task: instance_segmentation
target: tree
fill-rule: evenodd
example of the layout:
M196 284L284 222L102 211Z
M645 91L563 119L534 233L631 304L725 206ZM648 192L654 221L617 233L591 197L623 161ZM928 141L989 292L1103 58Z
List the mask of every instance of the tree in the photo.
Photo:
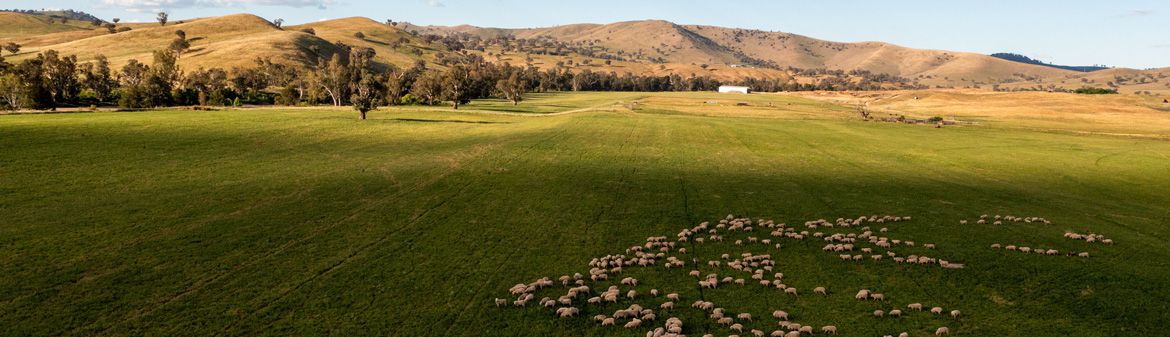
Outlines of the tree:
M110 98L117 85L117 83L112 76L109 61L104 55L98 55L95 62L87 63L83 66L83 73L85 77L82 83L85 89L91 90L98 101L103 102Z
M368 72L363 72L359 81L350 88L352 93L350 100L354 107L359 113L360 120L366 120L368 111L376 110L382 98L381 93L385 91L381 84L382 81L378 80L374 75Z
M172 42L169 47L177 56L182 54L190 49L190 42L186 38L186 33L182 30L177 30L175 33L177 37Z
M25 107L27 100L27 95L23 81L15 74L8 73L0 76L0 104L0 108L12 110L18 110Z
M119 18L113 18L111 21L115 24L119 23L121 19Z
M341 106L345 96L345 92L346 87L349 82L348 70L346 64L343 63L341 54L334 54L329 63L324 68L322 72L323 88L333 101L334 106Z
M364 40L366 37L366 35L362 32L358 31L360 32L355 32L353 36L358 39L360 39Z
M44 61L43 57L39 57L26 60L18 64L9 71L20 80L23 87L24 98L26 102L24 106L36 109L52 109L52 96L44 80Z
M281 18L278 18L273 21L274 26L278 27L276 28L281 28L284 22L285 21Z
M3 45L3 50L7 51L11 54L15 54L19 52L22 46L13 42L9 42L9 43Z
M470 102L469 92L468 88L471 84L467 70L461 65L456 65L451 67L444 73L442 83L441 99L451 101L454 109L458 109L460 104L464 104Z
M513 103L513 105L517 105L522 99L526 85L520 77L519 72L514 72L506 79L502 79L497 82L496 89L500 93L503 98L507 99Z
M405 95L409 90L409 83L408 72L400 70L395 68L391 70L387 77L387 85L386 83L387 94L386 99L390 105L394 105L398 104L404 94Z
M161 26L165 26L168 21L168 19L169 15L165 12L159 12L157 15L157 20L160 24Z
M45 86L48 90L50 95L50 103L49 108L54 109L60 104L67 102L73 99L79 91L76 56L71 55L61 58L56 50L49 50L37 56L41 60L42 70L42 74Z
M411 95L422 99L428 105L434 105L439 98L443 90L443 74L435 70L427 70L420 75L412 85L410 91Z

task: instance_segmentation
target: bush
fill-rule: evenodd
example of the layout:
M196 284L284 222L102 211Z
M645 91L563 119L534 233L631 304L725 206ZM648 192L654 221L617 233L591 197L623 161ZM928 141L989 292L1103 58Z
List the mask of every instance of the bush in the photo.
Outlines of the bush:
M1118 91L1115 89L1110 89L1090 87L1085 87L1083 88L1077 89L1073 92L1077 94L1091 95L1114 94L1118 94Z
M928 121L934 123L940 122L944 120L944 118L940 116L936 116L929 118Z

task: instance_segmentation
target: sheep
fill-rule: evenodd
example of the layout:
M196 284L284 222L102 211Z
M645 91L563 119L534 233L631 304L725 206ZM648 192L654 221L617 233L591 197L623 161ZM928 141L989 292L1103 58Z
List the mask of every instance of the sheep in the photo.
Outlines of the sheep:
M669 299L673 301L679 301L679 295L676 293L670 293L666 295L667 299Z
M743 325L738 323L734 323L736 324L732 324L729 329L738 332L743 332Z
M902 313L902 311L898 309L894 309L888 312L889 316L894 317L901 317Z
M870 290L862 289L855 295L855 299L860 300L865 300L869 299L870 294Z
M757 337L764 337L765 335L765 333L763 331L755 329L753 329L749 332L753 335Z
M945 327L941 327L937 329L935 333L936 336L947 335L950 333L949 328Z
M951 317L954 318L959 318L961 314L962 313L958 310L952 310L950 313Z
M791 287L784 290L785 294L793 295L794 296L798 296L796 288L791 288Z
M579 312L579 309L572 307L564 307L556 309L556 312L559 317L563 318L576 316Z
M908 309L912 309L920 311L924 310L923 309L923 305L920 303L912 303L907 306Z
M722 317L724 318L719 318L717 321L718 324L723 325L731 325L735 322L732 318L728 317Z
M1086 258L1090 256L1091 255L1087 252L1082 252L1076 255L1079 257Z
M923 247L929 249L934 249L936 248L935 244L931 244L927 243L929 244L924 244Z
M997 243L991 245L991 248L996 249L1000 249L1001 247L1001 245Z
M769 334L769 336L774 337L784 337L785 333L783 330L776 330Z
M660 309L665 310L672 310L674 307L674 302L668 302L670 301L666 302L665 302L660 305Z
M495 298L495 303L497 307L506 306L508 302L506 299L499 298Z
M615 319L613 318L606 318L602 320L601 325L604 326L611 326L615 325Z
M734 280L734 284L742 286L745 285L745 280L741 278Z
M824 287L815 287L813 291L818 294L827 295L827 289Z
M880 310L875 310L873 313L874 317L876 317L880 318L884 316L884 311Z
M798 331L803 334L805 333L809 334L813 334L813 327L811 326L802 326Z
M643 315L642 316L642 320L652 321L656 319L657 318L655 314L651 313L647 313Z
M659 295L659 291L656 289L651 289L650 291L650 295L654 297L658 297Z
M746 321L751 322L752 320L752 314L746 313L747 312L738 315L735 315L735 318L742 321Z
M630 329L636 328L640 325L642 321L639 319L635 318L629 322L624 325L625 328Z
M875 293L871 295L871 298L876 301L884 301L885 299L884 294L879 293Z
M828 326L823 326L821 329L823 333L832 334L837 334L837 327L835 326L830 325Z
M772 313L774 318L778 319L787 320L789 319L789 314L786 312L781 310L777 310Z
M933 314L936 314L941 315L943 312L943 308L939 307L934 307L929 311Z
M909 334L907 332L903 332L899 334L898 337L909 337Z
M801 337L801 333L798 331L791 331L784 335L784 337Z
M637 295L637 291L635 290L631 290L627 293L627 297L632 300L633 299L635 299Z

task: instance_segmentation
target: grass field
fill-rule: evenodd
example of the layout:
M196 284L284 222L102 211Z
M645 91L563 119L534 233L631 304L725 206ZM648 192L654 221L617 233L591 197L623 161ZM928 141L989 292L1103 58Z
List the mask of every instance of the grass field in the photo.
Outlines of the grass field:
M817 239L783 241L784 249L769 250L788 284L803 291L797 299L754 286L707 289L701 295L732 312L751 312L758 318L747 327L773 331L772 310L785 309L807 326L837 325L842 336L929 335L939 326L949 326L953 336L1154 336L1170 330L1170 247L1170 143L1153 139L1043 132L986 125L942 128L853 121L850 107L783 95L722 96L713 94L536 94L516 108L502 101L478 101L460 110L399 108L374 112L362 123L347 109L253 109L210 112L173 111L0 116L0 297L0 336L150 335L640 336L667 317L681 317L688 335L732 334L688 305L701 296L686 268L630 268L618 277L638 277L643 294L652 287L682 294L681 307L636 330L598 326L590 317L630 305L584 306L582 318L558 319L544 308L497 308L492 301L514 284L587 270L590 258L619 253L651 236L674 236L680 229L733 214L796 225L808 220L879 214L913 216L913 221L889 224L891 237L938 244L938 249L898 248L899 254L929 254L967 265L957 270L879 262L842 262ZM913 301L963 311L959 319L912 312L902 319L873 318L872 310L902 307ZM1032 255L989 249L992 242L1091 252L1091 258ZM1054 224L958 225L983 213L1046 217ZM703 261L765 247L738 247L728 243L697 246L690 254ZM1108 246L1061 238L1065 231L1102 233L1118 243ZM883 292L890 298L886 303L856 301L851 297L861 287ZM811 295L814 286L827 286L830 296ZM637 301L657 309L659 298ZM536 298L564 291L557 285ZM542 117L523 115L574 112Z

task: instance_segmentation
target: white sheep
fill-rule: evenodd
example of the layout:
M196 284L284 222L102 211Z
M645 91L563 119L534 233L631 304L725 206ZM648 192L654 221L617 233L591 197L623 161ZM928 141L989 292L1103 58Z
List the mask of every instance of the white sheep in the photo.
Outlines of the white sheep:
M638 327L643 322L639 319L636 318L627 323L623 326L628 329L632 329Z
M790 315L786 312L781 310L777 310L773 312L773 317L777 319L788 320Z
M667 298L673 301L679 301L679 295L676 293L670 293L666 295Z
M945 335L949 335L950 331L949 328L945 327L941 327L936 330L935 335L938 336Z
M875 310L873 313L874 317L876 317L880 318L884 316L884 311L880 310Z
M875 293L870 295L871 298L876 301L884 301L885 299L884 294L880 293Z
M823 326L821 329L823 333L833 334L837 334L837 327L835 326L830 325L828 326Z
M508 302L506 299L498 298L496 298L495 301L496 306L498 307L502 306L506 306Z
M943 312L943 308L939 307L934 307L929 311L933 314L936 314L941 315Z
M784 289L785 294L794 295L792 296L797 296L797 289L792 287L791 287Z
M865 300L869 299L870 294L870 290L862 289L855 295L855 299L860 300Z
M902 315L902 311L898 309L894 309L888 312L889 316L894 317L901 317Z
M611 317L612 318L606 318L602 320L601 325L604 326L611 326L615 325L615 319Z
M743 332L743 325L738 323L737 323L730 325L730 330L732 330L738 332Z
M736 318L740 320L744 320L750 322L752 321L752 315L749 313L740 313L742 314L738 314Z
M962 313L958 310L952 310L950 313L951 317L954 318L959 318L961 314Z
M814 289L814 293L825 295L827 295L827 289L824 287L817 287L815 288Z
M908 309L912 309L920 311L922 311L924 306L920 303L913 303L911 304L907 305Z

